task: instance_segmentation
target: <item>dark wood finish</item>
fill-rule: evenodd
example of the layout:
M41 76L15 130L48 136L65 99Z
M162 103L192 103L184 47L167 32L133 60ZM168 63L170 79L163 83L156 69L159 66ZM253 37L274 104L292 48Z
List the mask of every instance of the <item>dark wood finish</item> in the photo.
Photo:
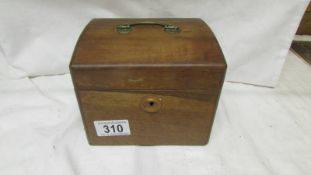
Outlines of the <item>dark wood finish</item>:
M209 27L201 19L95 19L90 22L81 35L74 52L70 66L71 73L89 142L93 145L198 145L207 144L214 119L218 101L225 75L226 65L222 52L216 39ZM98 120L117 120L124 119L129 121L131 136L97 136L93 121ZM151 21L176 25L181 28L181 33L166 33L159 25L145 25L137 26L130 32L126 34L119 34L115 28L118 24L143 22L141 21Z
M172 66L172 64L178 66L189 64L196 64L199 66L223 65L223 56L216 39L211 31L202 20L198 19L112 19L95 19L89 23L80 38L75 50L74 57L72 61L72 67L117 67L116 65L123 67L134 66L134 67L149 66ZM176 34L167 33L163 31L162 27L154 25L136 26L134 30L127 34L119 34L115 29L118 24L143 22L151 20L155 22L167 23L179 26L182 31Z
M311 64L311 41L293 41L292 45L291 46L292 49L305 60L310 64Z
M311 6L309 3L309 6L308 6L304 15L301 21L298 29L296 34L301 35L311 35Z
M219 70L215 71L207 68L203 68L199 67L195 68L195 66L191 67L169 67L147 68L130 68L126 67L120 68L113 68L98 70L85 70L73 69L72 73L76 76L76 84L77 88L82 89L90 89L105 90L118 89L120 90L125 89L130 90L128 89L144 90L142 89L165 90L190 90L188 89L197 90L204 90L213 91L219 88L222 82L216 81L208 81L206 80L221 79L223 76L223 71Z
M210 96L208 100L203 100L192 98L182 98L178 96L173 96L168 92L161 95L156 95L151 91L146 91L143 93L129 92L85 91L78 91L84 115L88 117L85 121L87 133L88 133L90 144L115 145L113 144L124 145L130 144L149 145L190 145L194 144L201 145L207 143L210 133L213 121L215 109L215 105L217 101L217 96ZM129 120L131 131L131 136L102 137L97 137L94 127L93 121L98 120L110 120L112 119L116 120L121 119L125 119ZM140 105L144 102L145 97L150 97L161 98L163 102L161 109L155 113L142 110Z

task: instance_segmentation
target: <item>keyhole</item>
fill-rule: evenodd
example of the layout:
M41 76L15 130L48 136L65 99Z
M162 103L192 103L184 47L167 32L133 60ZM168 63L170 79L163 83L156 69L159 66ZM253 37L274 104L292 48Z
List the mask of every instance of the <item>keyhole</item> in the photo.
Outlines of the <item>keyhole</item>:
M151 113L159 111L162 105L162 99L160 97L148 96L143 98L142 97L141 108L146 112L151 112Z

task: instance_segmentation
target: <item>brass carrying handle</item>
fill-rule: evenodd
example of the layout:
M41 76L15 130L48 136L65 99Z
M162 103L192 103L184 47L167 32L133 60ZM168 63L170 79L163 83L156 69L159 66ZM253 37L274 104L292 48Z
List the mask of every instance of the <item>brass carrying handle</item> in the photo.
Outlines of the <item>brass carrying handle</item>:
M175 25L161 23L145 21L146 22L141 22L129 24L121 24L116 26L116 31L120 33L124 34L128 33L132 31L134 26L141 25L157 25L163 27L164 31L170 33L178 33L182 30L177 26L173 26Z

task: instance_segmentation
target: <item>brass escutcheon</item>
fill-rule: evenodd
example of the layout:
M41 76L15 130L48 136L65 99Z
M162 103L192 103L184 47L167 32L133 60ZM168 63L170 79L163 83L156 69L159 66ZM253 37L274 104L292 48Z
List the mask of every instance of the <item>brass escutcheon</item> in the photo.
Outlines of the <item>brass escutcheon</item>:
M146 96L148 97L144 97L141 102L141 108L146 112L152 113L157 112L161 109L162 103L162 99L160 97L150 96Z

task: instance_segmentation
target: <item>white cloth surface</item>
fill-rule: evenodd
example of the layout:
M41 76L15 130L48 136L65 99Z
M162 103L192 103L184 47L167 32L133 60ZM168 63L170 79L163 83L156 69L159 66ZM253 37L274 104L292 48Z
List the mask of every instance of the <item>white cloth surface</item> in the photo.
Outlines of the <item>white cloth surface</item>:
M0 175L22 175L26 174L37 175L101 175L105 174L112 175L167 175L171 174L188 175L222 175L226 174L235 175L271 175L308 175L311 171L311 81L311 67L292 53L290 52L277 88L266 88L248 85L225 82L220 100L209 144L205 146L89 146L86 137L69 74L12 80L0 80Z
M292 39L309 0L254 0L250 1L242 0L199 0L193 1L185 0L173 1L159 0L155 1L147 0L127 0L111 1L91 0L87 1L71 0L64 1L60 0L13 0L0 0L0 52L0 62L7 65L1 65L0 73L6 77L12 77L17 78L30 76L51 75L68 73L68 66L74 46L81 31L92 18L102 18L121 17L125 18L144 17L199 17L206 21L213 30L218 39L228 63L228 68L226 80L268 86L276 85Z

